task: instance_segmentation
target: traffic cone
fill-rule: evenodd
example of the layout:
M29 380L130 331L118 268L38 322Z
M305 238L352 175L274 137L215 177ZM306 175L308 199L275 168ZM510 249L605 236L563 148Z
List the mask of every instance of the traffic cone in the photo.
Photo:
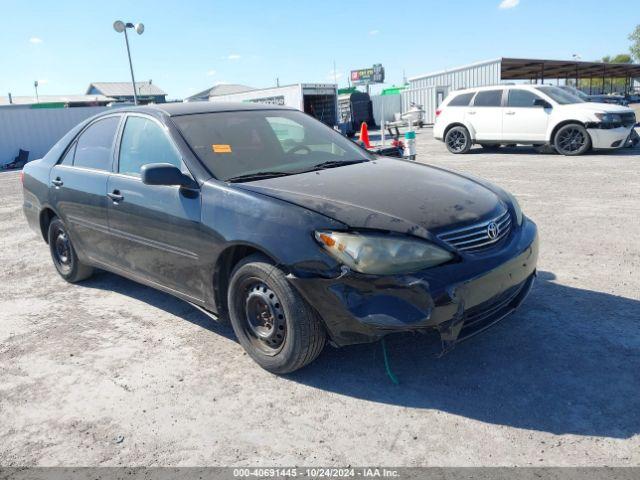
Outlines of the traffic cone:
M367 149L371 148L368 132L368 127L366 122L362 122L361 126L360 135L360 140L364 145Z

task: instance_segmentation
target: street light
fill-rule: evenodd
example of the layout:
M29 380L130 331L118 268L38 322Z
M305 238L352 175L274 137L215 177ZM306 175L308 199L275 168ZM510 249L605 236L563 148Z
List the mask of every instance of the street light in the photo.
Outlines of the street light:
M124 33L127 52L131 75L133 90L134 100L134 104L138 105L135 80L134 75L127 33L127 28L133 28L140 36L144 31L144 25L141 23L134 24L129 22L125 23L119 20L116 20L113 25L114 30L119 33Z

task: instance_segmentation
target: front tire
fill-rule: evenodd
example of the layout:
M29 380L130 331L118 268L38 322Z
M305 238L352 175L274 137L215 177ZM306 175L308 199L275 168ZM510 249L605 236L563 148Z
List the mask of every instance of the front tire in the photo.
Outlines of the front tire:
M464 126L457 126L448 130L445 136L445 143L450 153L457 154L465 154L471 149L472 143L469 132Z
M266 370L276 374L283 374L295 371L315 360L325 345L326 333L319 316L290 284L281 270L262 255L251 255L239 263L232 273L228 291L228 302L231 325L241 345L254 361Z
M50 222L48 232L48 241L53 262L56 269L60 276L68 282L73 283L79 282L88 278L92 275L94 271L92 267L84 264L79 260L75 249L69 236L66 226L63 221L56 217Z
M558 130L554 138L554 146L557 152L563 155L570 156L575 156L585 154L591 147L591 139L589 134L582 124L572 123L563 126Z

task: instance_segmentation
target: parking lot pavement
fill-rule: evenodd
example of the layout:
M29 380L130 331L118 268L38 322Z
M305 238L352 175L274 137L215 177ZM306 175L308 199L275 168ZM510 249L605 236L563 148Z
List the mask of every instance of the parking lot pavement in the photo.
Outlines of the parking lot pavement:
M529 148L505 149L489 155L476 148L466 156L451 156L426 128L417 133L419 161L485 177L516 194L525 212L539 225L541 242L538 281L521 310L481 336L464 343L441 359L436 336L390 336L387 343L391 367L401 383L396 386L386 377L380 344L326 350L313 365L285 378L261 371L243 352L228 328L217 326L185 302L105 272L80 285L67 285L53 270L46 245L28 229L22 215L18 173L0 173L0 440L1 465L442 465L639 465L640 457L640 149L573 158L539 154Z

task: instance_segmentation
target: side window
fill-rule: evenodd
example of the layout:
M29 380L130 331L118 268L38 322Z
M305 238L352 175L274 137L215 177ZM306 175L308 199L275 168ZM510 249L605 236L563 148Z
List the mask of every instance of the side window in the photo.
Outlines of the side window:
M501 90L487 90L478 92L475 98L474 102L474 106L487 107L497 107L501 106L501 103L503 91Z
M541 97L539 97L533 93L527 90L511 89L508 96L508 107L534 107L534 102Z
M169 163L183 170L181 157L163 129L154 121L147 118L135 116L129 116L126 121L120 144L119 163L118 169L119 173L131 175L139 175L142 166L151 163Z
M74 142L69 148L59 163L61 165L69 166L73 165L73 161L76 148L76 143Z
M469 93L461 94L455 97L449 102L448 106L468 106L472 98L473 98L474 92Z
M119 115L99 120L88 127L81 135L79 139L76 143L74 159L73 165L82 167L110 171L111 167L113 141L120 119Z

